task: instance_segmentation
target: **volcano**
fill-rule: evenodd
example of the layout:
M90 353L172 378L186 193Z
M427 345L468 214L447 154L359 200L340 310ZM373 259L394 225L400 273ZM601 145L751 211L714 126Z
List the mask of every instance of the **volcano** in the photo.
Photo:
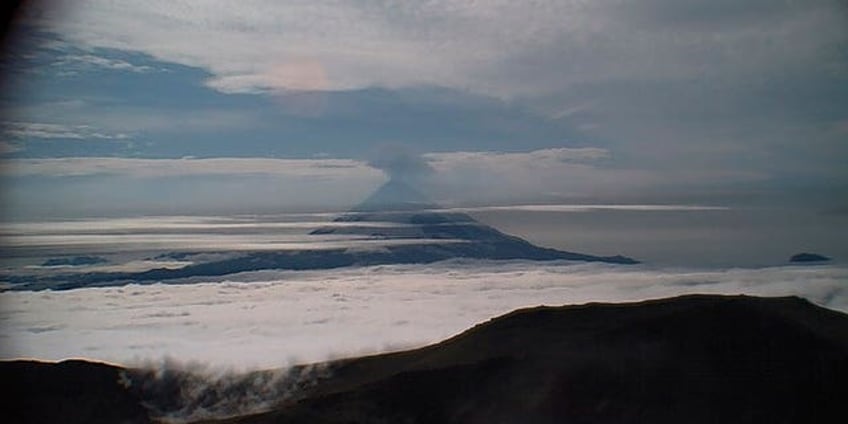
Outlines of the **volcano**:
M476 220L467 214L454 212L441 208L405 182L393 179L386 183L359 205L334 220L335 224L342 222L355 225L336 226L332 225L312 231L312 235L325 235L329 234L368 237L393 240L421 241L421 244L411 243L393 247L394 257L389 263L424 263L454 258L494 259L561 260L604 262L622 264L634 264L639 262L625 256L597 256L540 247L518 237L505 234ZM370 225L357 226L359 221ZM380 223L379 227L374 228L373 223Z
M11 290L70 289L92 286L114 286L132 283L171 281L201 276L219 276L243 272L275 269L286 270L316 270L355 266L398 264L424 264L453 259L514 260L561 260L626 264L636 264L636 260L623 256L598 256L540 247L518 237L506 234L477 221L469 215L442 208L404 181L393 179L383 185L364 201L324 226L309 232L320 242L322 237L337 243L338 247L320 247L295 250L270 250L227 252L223 259L202 261L204 252L175 251L161 254L152 259L171 259L195 262L190 265L176 269L156 269L140 272L97 272L53 275L41 277L25 276L7 278Z

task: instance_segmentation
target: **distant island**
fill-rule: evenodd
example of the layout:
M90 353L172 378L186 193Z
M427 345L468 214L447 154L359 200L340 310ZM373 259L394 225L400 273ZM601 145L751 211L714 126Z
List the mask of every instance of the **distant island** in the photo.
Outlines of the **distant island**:
M42 263L41 266L47 267L62 266L81 266L94 265L109 262L105 259L97 256L75 256L71 257L51 258Z
M822 262L826 262L831 260L831 258L818 254L814 253L802 252L804 253L799 253L792 256L789 261L793 263L807 263Z

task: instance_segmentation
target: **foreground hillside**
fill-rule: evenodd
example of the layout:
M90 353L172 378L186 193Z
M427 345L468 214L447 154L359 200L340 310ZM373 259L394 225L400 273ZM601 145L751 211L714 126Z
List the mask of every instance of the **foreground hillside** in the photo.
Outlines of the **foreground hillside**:
M15 362L2 364L7 404L5 409L15 422L143 422L152 417L169 417L195 421L223 415L222 423L357 423L632 422L813 422L836 416L842 410L842 393L848 379L848 317L795 298L766 298L698 295L626 304L601 304L523 309L486 322L442 343L416 350L340 361L326 365L309 379L273 379L271 370L202 385L200 377L176 373L162 379L162 370L124 370L109 365L80 362L49 363ZM261 404L263 411L254 414L246 405L251 402ZM287 373L303 375L304 368Z

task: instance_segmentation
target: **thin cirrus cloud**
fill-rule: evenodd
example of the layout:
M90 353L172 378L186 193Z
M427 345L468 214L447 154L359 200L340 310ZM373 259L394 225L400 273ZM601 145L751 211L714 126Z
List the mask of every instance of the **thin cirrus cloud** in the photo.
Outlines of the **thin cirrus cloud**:
M344 227L349 226L394 227L402 226L405 224L396 223L361 221L353 222L327 222L338 215L331 213L302 213L300 214L279 214L263 216L237 217L171 216L162 216L138 218L109 218L62 221L27 222L12 222L0 224L0 234L9 235L54 234L125 234L129 231L147 233L179 231L250 230L262 231L278 229L312 229L322 226Z
M14 176L47 176L54 177L100 175L121 175L135 177L173 177L191 175L224 175L228 176L249 175L268 175L337 177L356 176L371 177L378 172L359 161L348 159L284 159L262 158L206 158L156 159L116 158L99 157L91 158L77 157L72 158L18 159L8 160L2 172Z
M475 152L428 153L421 156L434 168L438 170L445 170L453 168L470 166L475 167L494 167L502 169L510 164L529 165L537 167L560 166L564 163L592 162L610 157L610 153L607 149L588 147L584 148L556 148L542 149L526 152L493 152L489 151Z
M456 243L466 243L468 240L450 239L416 239L412 238L396 239L384 239L350 236L342 236L259 234L160 234L139 233L129 235L123 234L113 235L93 234L13 236L4 237L4 247L11 250L31 248L46 249L56 249L68 254L99 253L119 251L125 252L141 252L161 249L190 250L198 252L239 251L289 251L355 249L380 249L391 246ZM80 269L85 272L91 269Z
M251 174L340 177L353 176L373 177L382 168L360 160L329 158L307 159L251 158L202 158L156 159L89 157L66 157L68 158L10 159L2 172L16 176L51 176L56 177L107 174L114 174L138 177L162 177L186 175L240 175ZM529 169L533 167L568 167L570 163L593 162L610 156L607 150L596 148L555 148L523 152L453 152L431 153L421 155L421 159L438 171L447 173L464 168L488 169L498 172L513 167ZM64 126L39 125L34 126L23 126L30 134L57 137L64 135Z
M20 122L8 121L0 124L0 131L8 137L22 140L41 139L60 139L83 140L126 140L131 138L130 134L122 133L116 133L104 131L89 125L71 125L51 123L35 122Z
M598 203L657 203L656 198L648 202L632 197L631 192L649 193L667 191L682 183L693 186L743 181L760 181L765 177L755 170L734 172L686 170L672 175L651 170L619 169L609 166L611 152L598 148L553 148L521 152L471 151L426 153L404 161L418 163L429 172L412 174L406 165L398 172L390 163L339 158L284 159L276 158L206 158L154 159L107 157L30 158L8 159L0 169L0 175L21 180L32 177L84 177L121 191L121 184L161 180L178 182L183 177L195 177L195 189L179 195L181 201L204 205L205 213L219 213L215 205L191 200L207 191L243 199L242 204L247 212L252 204L264 205L267 200L243 197L243 178L255 178L256 187L268 189L257 196L296 199L310 207L348 207L358 202L387 178L412 178L411 183L437 203L451 207L489 206L508 207L512 205L537 208L534 203L555 204L574 201ZM161 187L157 193L145 193L143 198L153 203L168 197L168 187ZM41 198L39 192L30 191L19 194L31 202ZM144 210L149 214L174 214L177 210L150 210L149 204ZM104 210L111 210L127 201L103 203ZM682 200L668 198L660 203L678 203ZM710 204L717 201L702 199L696 202ZM302 193L293 198L285 193ZM356 190L342 190L355 185Z
M139 73L151 72L155 70L153 67L142 65L137 65L124 60L109 58L91 54L70 54L58 58L51 66L61 67L64 74L71 74L88 69L96 69L100 68L110 70L125 71Z
M692 205L661 204L580 204L576 205L570 204L534 204L520 205L470 207L462 208L437 209L433 211L458 212L489 212L510 211L533 212L561 212L565 213L576 212L588 212L605 210L618 211L641 211L646 212L655 211L659 212L678 211L715 211L728 210L731 208L724 206Z

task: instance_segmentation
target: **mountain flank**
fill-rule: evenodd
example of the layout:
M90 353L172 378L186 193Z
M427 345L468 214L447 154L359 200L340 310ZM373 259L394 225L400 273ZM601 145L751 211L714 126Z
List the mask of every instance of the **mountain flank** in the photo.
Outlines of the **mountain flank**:
M203 409L216 411L218 417L190 415L189 422L244 423L469 423L512 422L544 423L565 422L602 423L638 422L653 423L750 423L757 422L802 423L843 417L844 391L848 378L848 315L819 307L797 297L763 298L743 296L692 295L633 303L525 308L488 321L440 343L414 350L356 358L288 370L299 379L266 379L271 386L257 387L256 382L276 371L261 371L237 378L200 384L197 377L171 378L162 383L162 370L127 370L90 363L74 363L76 367L91 367L91 372L64 373L67 363L48 364L25 361L2 363L7 394L5 410L21 422L51 422L38 413L62 403L68 416L84 416L93 409L124 416L128 422L141 416L132 400L144 405L150 420ZM224 408L228 401L239 400L237 410ZM303 380L305 369L323 370ZM254 412L244 406L249 400L260 405Z
M396 264L424 264L459 258L495 260L560 260L622 264L637 264L636 260L623 256L601 256L565 251L537 246L519 237L508 235L477 221L469 215L441 209L417 191L401 181L390 180L363 202L324 226L309 233L317 238L337 236L338 240L355 240L369 243L367 247L332 248L268 251L231 252L226 259L202 260L178 269L161 268L140 272L97 272L53 275L40 277L28 276L11 276L6 279L11 290L39 290L44 289L63 290L95 286L115 286L130 283L157 282L203 276L218 276L244 272L273 269L292 270L314 270L356 266ZM209 252L178 252L159 254L156 259L175 259L191 262Z

